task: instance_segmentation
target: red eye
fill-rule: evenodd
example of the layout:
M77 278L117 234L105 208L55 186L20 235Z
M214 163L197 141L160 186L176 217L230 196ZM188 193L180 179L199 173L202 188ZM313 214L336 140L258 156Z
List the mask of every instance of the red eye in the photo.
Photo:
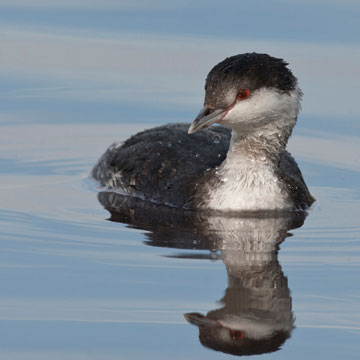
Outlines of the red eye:
M245 338L244 333L240 330L234 330L230 329L230 334L233 340L241 340Z
M242 89L238 91L237 98L239 100L243 100L247 99L250 95L250 90L248 89Z

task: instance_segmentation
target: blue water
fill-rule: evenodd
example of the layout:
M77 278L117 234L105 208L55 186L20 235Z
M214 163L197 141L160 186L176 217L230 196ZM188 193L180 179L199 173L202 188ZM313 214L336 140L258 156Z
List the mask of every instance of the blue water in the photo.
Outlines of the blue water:
M360 332L360 227L359 223L360 203L360 138L358 97L359 89L358 4L352 1L312 2L291 5L281 1L242 5L231 1L220 5L199 1L177 6L158 1L151 7L136 1L129 5L98 2L51 2L58 6L36 7L35 2L18 2L19 6L0 1L2 44L0 80L0 358L5 359L190 359L228 359L227 353L212 350L210 345L230 333L213 326L212 318L234 323L263 340L265 332L275 326L284 337L276 351L263 355L253 355L253 359L358 359ZM245 51L263 51L288 60L304 91L303 109L289 146L316 200L303 224L291 225L289 219L245 219L193 216L186 219L154 209L111 215L104 207L114 210L117 199L100 194L88 177L92 167L104 150L115 140L120 141L145 128L170 122L191 122L202 105L204 79L210 67L225 57ZM262 344L248 345L253 352L260 351ZM201 344L198 331L209 339ZM237 342L246 345L239 332Z

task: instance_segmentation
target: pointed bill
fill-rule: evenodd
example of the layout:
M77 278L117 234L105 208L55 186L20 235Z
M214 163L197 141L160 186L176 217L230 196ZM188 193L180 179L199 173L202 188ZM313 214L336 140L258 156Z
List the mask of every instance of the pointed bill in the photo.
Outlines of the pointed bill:
M201 326L218 327L220 324L214 319L212 319L203 315L199 313L185 313L184 316L185 320L194 325Z
M213 124L220 121L222 119L226 112L226 110L222 109L211 110L205 105L191 125L188 131L188 134L194 133L203 129L207 128Z

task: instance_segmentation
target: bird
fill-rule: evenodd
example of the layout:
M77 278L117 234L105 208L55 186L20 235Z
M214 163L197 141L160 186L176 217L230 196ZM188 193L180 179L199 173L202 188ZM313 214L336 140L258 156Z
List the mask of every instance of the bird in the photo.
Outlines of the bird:
M160 126L137 133L122 143L113 143L100 158L92 170L92 176L106 190L152 202L159 205L198 211L250 212L263 211L303 211L309 208L315 200L305 183L301 172L295 160L285 148L296 122L301 106L302 92L295 77L283 59L260 53L245 53L225 58L211 69L205 81L205 100L201 110L192 123L175 123Z

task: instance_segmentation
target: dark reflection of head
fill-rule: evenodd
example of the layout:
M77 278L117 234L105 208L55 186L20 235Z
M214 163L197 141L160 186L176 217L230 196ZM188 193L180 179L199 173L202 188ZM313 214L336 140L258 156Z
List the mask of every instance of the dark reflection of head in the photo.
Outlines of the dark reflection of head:
M280 243L289 235L288 230L302 226L306 215L302 212L271 214L267 213L237 214L198 213L159 206L133 198L107 192L101 192L98 197L100 202L111 214L110 220L126 223L129 227L146 230L147 244L153 246L167 247L192 250L211 250L209 256L199 255L197 252L178 254L173 257L190 258L220 258L226 266L228 278L228 286L222 299L220 308L210 311L205 315L198 313L188 313L184 315L188 322L198 327L200 341L204 346L233 355L247 355L267 353L277 351L290 336L294 326L294 319L289 288L277 258Z

